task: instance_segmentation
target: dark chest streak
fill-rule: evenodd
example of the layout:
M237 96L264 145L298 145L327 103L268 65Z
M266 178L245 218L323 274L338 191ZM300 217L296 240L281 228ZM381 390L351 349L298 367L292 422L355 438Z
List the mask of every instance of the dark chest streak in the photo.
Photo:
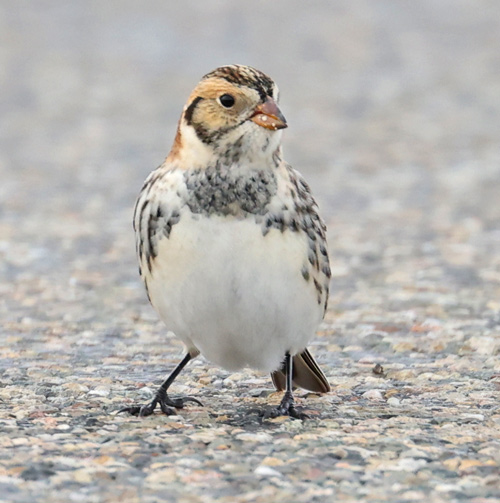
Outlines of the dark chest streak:
M277 183L275 175L268 170L256 170L248 174L233 174L231 167L217 165L203 170L192 171L185 174L185 181L189 193L189 197L186 203L190 210L195 214L214 215L231 215L244 217L250 215L265 215L267 207L277 190Z

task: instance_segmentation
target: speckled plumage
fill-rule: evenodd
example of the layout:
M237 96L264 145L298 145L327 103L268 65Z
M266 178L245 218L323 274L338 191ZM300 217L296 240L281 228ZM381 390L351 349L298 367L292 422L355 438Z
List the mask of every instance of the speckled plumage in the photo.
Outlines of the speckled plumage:
M320 391L328 391L328 383L305 347L313 336L327 306L330 272L324 225L309 187L300 174L283 161L280 147L281 131L287 125L277 106L278 89L271 79L257 70L248 67L233 65L220 68L206 75L192 93L186 105L170 155L146 180L135 207L134 224L140 269L151 302L170 330L183 340L189 353L194 356L200 352L210 360L230 370L245 366L274 372L273 381L280 371L285 355L302 355L303 367L315 376L316 382L293 375L299 385ZM228 102L231 106L223 105L221 95Z

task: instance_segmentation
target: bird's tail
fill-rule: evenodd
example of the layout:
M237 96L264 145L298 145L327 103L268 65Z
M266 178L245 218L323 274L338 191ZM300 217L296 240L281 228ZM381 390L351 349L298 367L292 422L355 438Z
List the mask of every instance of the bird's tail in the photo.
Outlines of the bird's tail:
M313 392L324 393L329 392L331 388L324 374L306 347L304 351L293 356L293 374L292 379L294 387L299 387ZM279 391L286 389L286 382L284 365L280 369L271 373L272 380L275 387Z

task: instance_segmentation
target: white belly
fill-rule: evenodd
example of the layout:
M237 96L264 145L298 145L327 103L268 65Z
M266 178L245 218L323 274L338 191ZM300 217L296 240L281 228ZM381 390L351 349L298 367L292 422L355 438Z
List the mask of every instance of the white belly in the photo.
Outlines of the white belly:
M209 360L231 371L245 366L270 371L278 368L287 350L294 353L304 348L312 337L322 317L323 306L318 304L314 285L303 278L301 270L307 262L307 242L302 233L272 229L264 237L260 226L252 219L240 220L229 217L213 216L209 217L184 215L172 229L169 238L160 240L157 256L153 263L152 274L145 277L153 305L167 326L190 348L197 348Z

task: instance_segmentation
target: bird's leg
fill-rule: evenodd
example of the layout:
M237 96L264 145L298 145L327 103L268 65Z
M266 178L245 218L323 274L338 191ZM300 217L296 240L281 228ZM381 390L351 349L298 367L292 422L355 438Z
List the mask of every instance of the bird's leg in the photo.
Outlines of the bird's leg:
M172 415L176 414L175 408L183 408L186 402L193 402L203 406L198 400L192 397L188 397L173 399L170 398L167 393L168 389L179 374L186 365L192 358L191 354L188 352L182 360L162 384L151 402L143 406L137 405L123 408L117 413L127 412L132 415L143 417L153 414L156 407L159 403L162 412L167 415Z
M286 379L286 388L285 393L278 407L265 412L264 415L264 419L277 417L287 415L293 418L302 420L307 418L308 416L295 408L295 403L292 391L293 361L293 359L287 351L285 358L284 367L284 371Z

